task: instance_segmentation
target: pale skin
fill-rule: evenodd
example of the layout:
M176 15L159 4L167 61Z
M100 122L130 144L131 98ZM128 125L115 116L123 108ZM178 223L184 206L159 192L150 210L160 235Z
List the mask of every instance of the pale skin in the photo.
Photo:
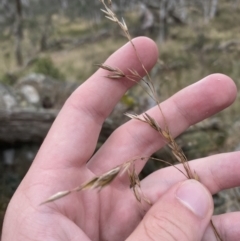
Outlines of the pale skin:
M112 80L103 77L108 73L104 70L99 70L76 90L66 102L54 123L38 153L30 169L14 195L8 207L4 223L2 241L24 240L29 241L52 240L56 241L75 240L91 241L110 240L119 241L127 239L141 221L145 210L149 210L146 215L151 215L152 208L146 204L139 205L129 187L129 183L126 177L122 176L100 192L92 190L75 193L54 202L39 206L38 205L56 192L73 188L95 176L103 173L135 156L149 156L164 145L164 141L157 132L147 125L136 120L131 120L116 130L97 153L93 156L100 130L103 123L121 97L134 83L126 79ZM232 104L236 96L237 91L234 83L229 77L221 74L213 74L180 91L161 104L162 109L173 136L177 136L190 126L218 112ZM240 186L240 152L234 152L208 157L190 162L191 168L196 171L201 181L212 194L228 188ZM175 187L186 178L174 168L170 167L157 171L146 178L141 182L143 192L155 206L168 190ZM240 233L239 225L240 217L240 212L236 212L213 217L215 225L224 241L239 241ZM141 75L145 75L129 42L112 55L105 63L111 66L116 67L126 72L128 68L136 69ZM156 46L151 40L142 37L134 39L134 43L144 64L149 71L158 58L158 52ZM163 126L163 119L159 109L155 107L147 112ZM216 240L210 225L199 240ZM144 161L135 164L138 172L144 167ZM138 229L146 229L145 225L140 225ZM130 236L129 240L139 240ZM149 238L144 240L154 240Z

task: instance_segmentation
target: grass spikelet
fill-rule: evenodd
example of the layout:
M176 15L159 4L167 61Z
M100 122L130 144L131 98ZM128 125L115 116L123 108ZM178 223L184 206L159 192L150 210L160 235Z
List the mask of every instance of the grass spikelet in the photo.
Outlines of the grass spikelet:
M116 177L119 173L121 169L121 166L119 166L115 168L100 176L95 182L92 187L92 189L96 188L100 188L101 189L106 186L110 184Z
M128 174L128 175L130 182L130 186L133 190L135 196L138 201L141 202L141 196L139 191L140 187L140 181L138 176L135 170L135 166L133 164L131 172L129 169Z
M41 205L51 202L52 202L61 198L70 194L72 192L70 191L63 191L59 192L55 194L50 197L45 201L39 204Z
M127 76L118 68L114 68L110 66L103 64L97 64L95 65L110 72L112 74L110 74L104 77L106 77L112 79L119 79Z

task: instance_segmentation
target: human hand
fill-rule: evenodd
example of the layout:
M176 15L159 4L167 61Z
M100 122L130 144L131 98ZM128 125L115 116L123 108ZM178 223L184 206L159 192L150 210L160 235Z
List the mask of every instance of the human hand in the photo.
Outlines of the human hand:
M137 202L129 187L129 183L124 176L118 178L100 192L92 190L75 193L51 203L39 206L41 202L58 191L70 189L136 156L149 156L165 144L158 133L145 124L133 119L117 129L96 154L92 156L103 123L121 97L134 84L126 79L111 80L104 77L106 74L105 70L100 69L74 92L64 105L47 136L34 161L29 171L15 193L7 209L3 228L2 241L27 240L57 240L72 240L95 241L112 240L117 241L130 240L217 240L208 224L212 214L213 208L209 193L203 185L213 194L223 189L240 186L239 168L240 169L239 152L218 155L191 162L191 168L196 171L201 180L202 185L193 180L184 181L185 177L175 169L171 167L159 170L144 179L141 183L142 191L154 205L150 208L144 205L144 209L149 209L143 219ZM191 125L200 121L224 109L234 101L236 94L236 87L230 78L219 73L208 77L182 90L161 104L162 109L173 136L177 136ZM240 232L238 225L240 218L240 213L232 213L213 217L214 223L223 240L235 241L239 240ZM105 63L111 66L117 67L125 72L130 68L135 69L143 76L144 72L139 64L131 45L127 44L111 56ZM154 65L158 57L157 49L154 43L146 38L136 38L134 43L148 71ZM156 107L147 112L161 124L164 120ZM144 161L136 163L136 169L140 172L144 165ZM180 187L187 187L185 191Z

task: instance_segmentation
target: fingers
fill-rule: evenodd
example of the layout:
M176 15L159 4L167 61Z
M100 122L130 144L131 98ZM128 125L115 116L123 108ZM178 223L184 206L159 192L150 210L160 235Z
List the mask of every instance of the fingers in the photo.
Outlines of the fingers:
M179 183L166 192L166 194L159 199L147 213L144 217L142 221L136 229L126 241L140 240L138 241L150 241L159 240L172 241L176 240L183 241L200 241L202 238L206 228L208 226L213 210L213 205L211 196L207 189L198 182L194 180L189 180Z
M200 182L213 194L214 194L222 190L240 186L240 178L239 174L240 166L240 152L233 152L231 153L221 154L204 158L197 160L189 162L191 169L195 170L200 179ZM151 202L155 203L167 190L177 183L186 179L184 175L174 168L170 167L159 170L153 173L147 177L141 182L141 186L144 194L149 198ZM183 170L182 164L176 166L182 170Z
M185 130L191 125L196 123L220 111L230 105L234 100L236 96L236 86L230 78L221 74L215 74L209 76L198 82L182 90L161 104L161 107L168 124L171 134L175 137ZM137 156L149 156L160 148L165 144L160 135L154 130L146 124L136 120L132 120L127 123L116 130L103 146L89 162L88 167L94 172L98 174L110 169L117 165ZM148 111L147 113L152 117L163 127L163 119L157 106ZM139 162L137 168L139 172L144 165L144 162Z
M80 166L86 163L92 154L95 148L102 123L112 110L122 96L134 83L126 79L111 80L105 77L108 73L107 71L100 69L74 92L66 102L49 132L37 157L36 162L46 168L56 168ZM128 43L111 56L106 62L107 65L118 68L127 73L129 68L135 69L143 76L144 72L134 51L130 43ZM137 50L147 69L150 70L155 63L158 57L157 49L155 44L152 40L142 37L133 40Z
M215 216L212 218L214 225L220 236L224 241L239 241L240 233L239 225L240 217L240 213L238 212L232 212L234 213L229 213ZM207 241L209 240L214 241L218 241L214 233L213 228L209 225L207 228L203 238L202 241Z

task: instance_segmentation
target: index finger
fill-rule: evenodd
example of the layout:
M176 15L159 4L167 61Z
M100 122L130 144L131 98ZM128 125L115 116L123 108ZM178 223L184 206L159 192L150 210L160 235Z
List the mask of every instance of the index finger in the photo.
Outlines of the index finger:
M45 168L52 168L79 167L85 164L91 156L95 148L100 131L105 118L109 115L116 104L122 96L134 83L126 78L120 79L116 81L103 77L108 73L104 70L100 69L74 92L66 102L59 114L47 136L34 162ZM142 76L145 74L131 44L127 44L114 53L106 62L106 64L121 69L125 74L130 69L134 69ZM133 40L133 42L143 63L147 70L150 70L156 62L158 57L158 51L155 43L149 39L144 37L140 37Z

